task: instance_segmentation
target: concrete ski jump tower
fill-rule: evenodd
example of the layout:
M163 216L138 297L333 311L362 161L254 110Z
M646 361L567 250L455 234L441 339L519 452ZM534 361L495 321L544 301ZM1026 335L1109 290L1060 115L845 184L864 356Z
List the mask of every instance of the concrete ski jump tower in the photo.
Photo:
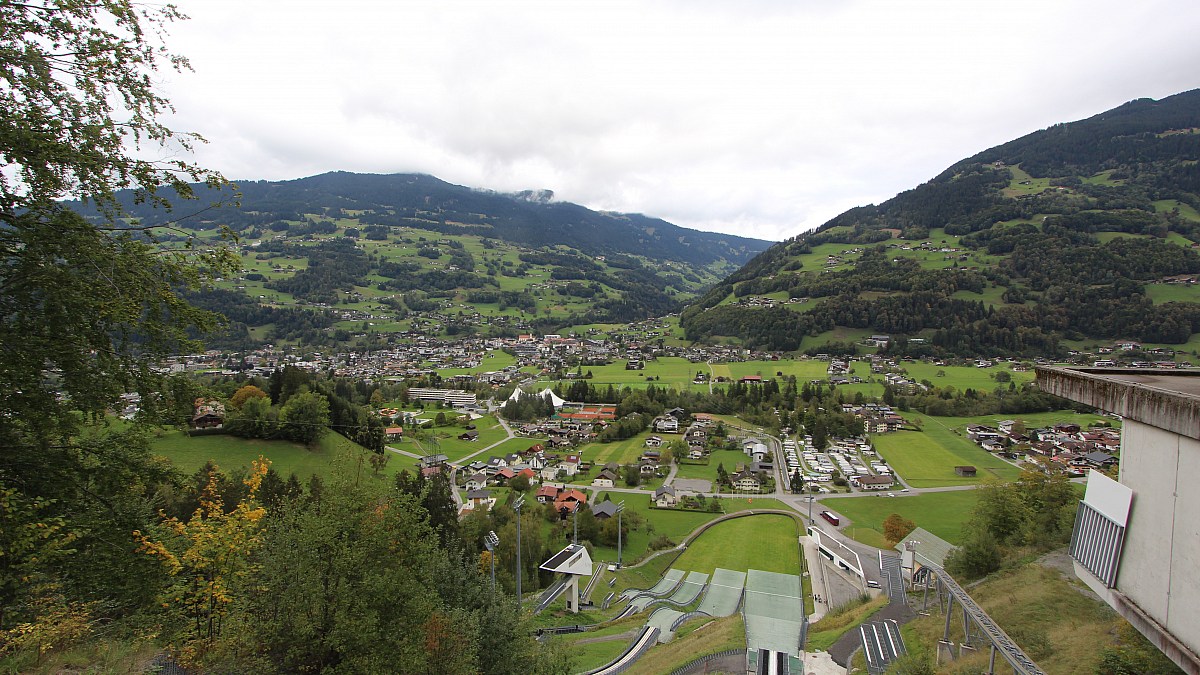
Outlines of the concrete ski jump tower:
M567 593L567 609L573 613L579 613L579 580L581 576L587 576L592 574L593 565L587 550L583 545L571 544L542 564L541 569L556 573L562 573L567 576L564 582L564 589Z

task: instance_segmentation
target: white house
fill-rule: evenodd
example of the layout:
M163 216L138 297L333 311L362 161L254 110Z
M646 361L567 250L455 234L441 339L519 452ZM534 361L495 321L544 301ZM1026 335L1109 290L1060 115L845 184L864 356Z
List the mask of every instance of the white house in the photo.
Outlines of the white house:
M592 487L603 488L613 488L617 477L612 472L607 469L603 469L592 482Z
M654 496L654 500L657 506L662 507L672 507L677 504L677 499L675 491L673 487L667 485L663 485L656 490Z

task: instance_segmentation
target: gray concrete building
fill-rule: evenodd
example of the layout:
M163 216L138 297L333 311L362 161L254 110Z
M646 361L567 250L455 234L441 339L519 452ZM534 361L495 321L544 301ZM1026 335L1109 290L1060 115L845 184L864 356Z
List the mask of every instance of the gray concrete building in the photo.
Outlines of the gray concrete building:
M1078 511L1070 551L1077 575L1188 674L1200 675L1200 484L1191 483L1200 480L1200 372L1126 369L1038 367L1037 384L1043 390L1123 417L1119 473L1116 481L1093 469L1089 474L1087 489Z

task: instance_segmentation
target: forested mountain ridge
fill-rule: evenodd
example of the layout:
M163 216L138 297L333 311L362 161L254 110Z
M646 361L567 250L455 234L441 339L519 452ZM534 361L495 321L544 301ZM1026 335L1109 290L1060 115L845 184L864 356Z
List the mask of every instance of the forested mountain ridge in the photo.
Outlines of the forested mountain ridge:
M532 247L565 245L590 255L643 254L650 249L660 258L704 266L725 260L740 264L769 246L770 242L738 236L692 230L644 215L594 211L574 203L553 201L550 191L526 191L508 194L455 185L425 174L362 174L339 171L288 181L239 181L240 205L213 209L183 222L194 227L198 222L219 223L238 231L283 221L298 221L307 213L356 218L361 226L411 227L451 234L474 234ZM134 203L132 193L118 195L130 214L148 226L177 219L181 215ZM197 184L194 188L200 204L229 198L228 192L215 192Z
M755 258L683 312L682 324L691 339L736 338L751 346L787 350L816 345L831 335L855 336L876 333L894 335L893 350L960 355L1053 355L1080 343L1128 340L1193 349L1192 336L1200 331L1200 254L1200 93L1200 89L1156 101L1141 99L1081 121L1056 125L961 160L928 182L880 204L850 209L812 232L784 241Z
M239 205L226 204L232 193L192 185L198 199L170 212L136 203L132 192L116 194L130 216L130 224L142 228L171 223L174 234L159 232L156 241L169 247L210 241L226 228L235 233L243 270L206 291L188 296L193 304L222 314L230 320L224 332L206 337L212 347L247 348L263 342L369 347L395 334L417 332L423 335L513 335L531 331L551 332L574 325L629 322L671 313L768 246L769 242L687 229L641 215L597 212L575 204L554 201L548 190L503 194L456 186L424 174L369 175L336 172L290 181L241 182Z

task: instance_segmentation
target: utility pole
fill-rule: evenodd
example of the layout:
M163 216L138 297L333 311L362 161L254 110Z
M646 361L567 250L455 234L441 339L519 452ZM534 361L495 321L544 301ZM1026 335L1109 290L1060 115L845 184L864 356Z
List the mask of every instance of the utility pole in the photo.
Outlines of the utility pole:
M517 548L516 559L516 595L518 608L520 608L522 597L522 580L523 572L521 564L521 509L524 503L525 499L524 495L517 498L513 505L516 515Z
M623 499L616 507L616 511L618 518L618 553L617 568L620 569L622 562L622 524L621 517L625 503Z

